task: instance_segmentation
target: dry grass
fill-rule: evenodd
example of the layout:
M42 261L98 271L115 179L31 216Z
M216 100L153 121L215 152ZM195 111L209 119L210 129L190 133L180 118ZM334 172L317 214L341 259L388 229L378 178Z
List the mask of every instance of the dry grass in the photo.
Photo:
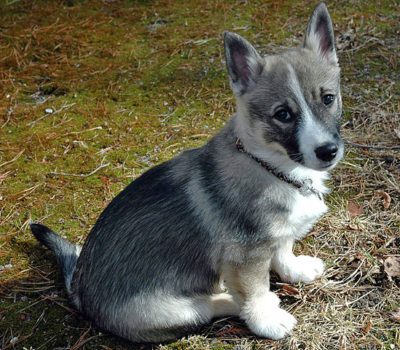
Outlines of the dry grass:
M297 2L259 1L201 1L185 3L163 0L151 2L62 0L54 1L3 0L0 5L0 213L0 349L125 349L148 348L143 345L133 345L100 332L70 308L52 256L35 243L27 229L30 219L43 221L74 242L81 243L103 208L129 182L152 165L170 158L184 149L202 144L220 129L233 111L234 102L228 87L223 58L221 34L224 30L234 30L250 39L263 53L276 52L299 41L313 6L302 0ZM312 284L291 286L274 279L272 287L299 322L291 337L278 342L253 337L239 319L231 318L216 321L183 340L154 347L160 349L400 349L400 323L391 316L400 305L399 277L388 278L382 264L387 257L400 257L400 157L398 147L400 143L399 4L389 0L359 2L355 1L327 2L334 22L343 74L344 123L343 135L350 142L373 146L367 149L348 145L345 159L333 173L331 183L332 193L326 197L331 210L316 226L310 236L296 246L296 251L322 257L328 266L324 277Z

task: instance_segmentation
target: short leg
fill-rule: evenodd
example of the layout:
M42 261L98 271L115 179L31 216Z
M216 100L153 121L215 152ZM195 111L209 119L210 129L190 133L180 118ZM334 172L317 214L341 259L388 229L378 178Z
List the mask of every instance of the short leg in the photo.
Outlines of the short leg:
M251 331L260 336L276 340L282 338L292 330L296 323L296 319L290 314L279 307L279 298L273 293L269 291L269 271L270 261L261 261L257 263L250 263L240 266L230 265L224 266L224 270L223 274L227 287L241 306L241 310L240 317L245 320L247 325Z
M302 255L296 257L292 252L294 240L287 239L289 240L282 241L275 253L272 260L272 269L278 273L283 281L294 283L301 282L307 283L311 282L322 275L324 270L324 265L321 259L314 257Z

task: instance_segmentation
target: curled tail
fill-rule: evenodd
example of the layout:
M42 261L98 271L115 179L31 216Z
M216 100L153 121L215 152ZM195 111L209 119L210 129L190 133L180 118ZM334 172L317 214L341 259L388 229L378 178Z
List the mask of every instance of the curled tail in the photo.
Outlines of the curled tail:
M77 245L77 246L74 245L55 233L50 229L44 225L35 223L31 223L30 227L33 234L39 242L54 252L56 256L58 262L65 282L66 288L69 294L71 293L71 280L76 267L77 260L81 251L81 247Z

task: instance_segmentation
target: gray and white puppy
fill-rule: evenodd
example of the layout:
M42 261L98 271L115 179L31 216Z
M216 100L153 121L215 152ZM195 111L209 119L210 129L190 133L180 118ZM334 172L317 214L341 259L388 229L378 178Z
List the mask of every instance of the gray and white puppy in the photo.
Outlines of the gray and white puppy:
M43 225L33 223L30 228L38 240L55 252L71 299L76 308L102 328L134 342L157 342L177 337L191 327L209 322L212 318L228 315L239 315L256 335L280 340L297 324L295 318L279 307L279 298L269 290L269 270L274 269L285 282L310 282L323 274L324 266L320 259L307 256L295 256L292 251L294 241L305 236L315 222L327 209L322 197L327 190L323 183L328 171L334 167L343 155L343 142L338 131L341 117L340 72L334 46L334 36L330 16L324 3L319 3L312 15L301 47L278 54L261 57L248 41L235 33L225 32L225 53L230 82L237 101L237 111L226 127L202 147L190 150L149 170L124 189L106 208L91 231L82 249L68 242ZM220 289L223 281L226 291Z

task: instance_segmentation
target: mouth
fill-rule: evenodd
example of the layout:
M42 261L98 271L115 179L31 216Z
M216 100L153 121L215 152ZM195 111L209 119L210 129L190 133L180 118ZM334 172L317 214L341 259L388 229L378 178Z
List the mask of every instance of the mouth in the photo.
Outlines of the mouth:
M308 168L310 168L316 170L322 170L320 171L326 170L330 168L332 168L336 165L336 161L334 160L327 162L323 162L317 159L306 159L308 158L301 154L296 153L298 154L293 155L291 154L289 155L291 159L295 162L300 164Z
M336 166L336 162L335 162L328 164L320 165L322 164L308 164L303 162L302 165L310 169L312 169L318 171L328 171L332 169Z
M341 158L341 156L339 156L334 159L328 162L323 162L319 161L315 162L311 161L312 162L304 162L303 165L309 168L319 171L328 171L334 168L338 163Z
M322 166L321 165L321 169L328 169L335 166L337 164L335 162L330 164Z

